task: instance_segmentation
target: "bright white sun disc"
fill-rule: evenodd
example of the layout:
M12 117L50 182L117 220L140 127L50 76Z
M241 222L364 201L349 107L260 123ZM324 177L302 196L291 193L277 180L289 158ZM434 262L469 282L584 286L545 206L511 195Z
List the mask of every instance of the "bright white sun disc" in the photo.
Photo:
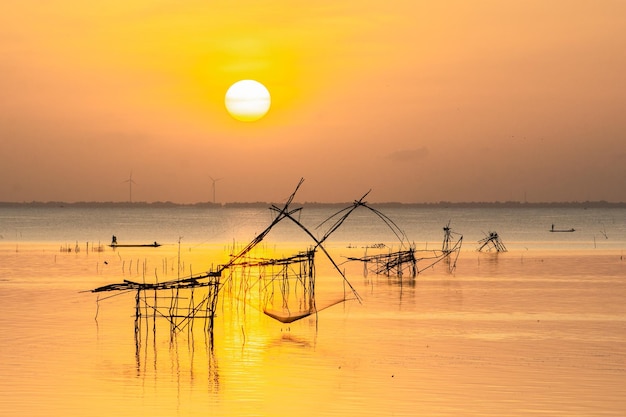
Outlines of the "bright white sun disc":
M227 91L225 97L225 105L228 112L233 118L242 121L254 121L263 117L269 110L271 102L270 94L267 88L262 84L254 80L242 80L233 84Z

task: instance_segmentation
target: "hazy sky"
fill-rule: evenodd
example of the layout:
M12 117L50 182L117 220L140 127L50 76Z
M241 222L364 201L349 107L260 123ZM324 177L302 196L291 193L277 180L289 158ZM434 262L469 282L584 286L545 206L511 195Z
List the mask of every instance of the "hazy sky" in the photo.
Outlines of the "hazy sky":
M626 0L363 1L173 0L0 0L0 201L128 201L128 179L132 170L134 201L170 201L187 203L213 200L211 177L221 179L216 182L216 201L284 201L302 176L305 180L296 201L352 201L371 189L368 202L499 201L626 201ZM272 94L271 110L262 120L249 123L234 120L225 110L224 95L230 85L241 78L261 81Z

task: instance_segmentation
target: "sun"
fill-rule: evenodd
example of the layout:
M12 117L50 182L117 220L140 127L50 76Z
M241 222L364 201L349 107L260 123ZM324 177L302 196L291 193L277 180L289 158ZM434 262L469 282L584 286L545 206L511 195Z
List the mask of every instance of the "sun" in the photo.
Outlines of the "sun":
M265 116L269 110L271 102L270 94L267 88L259 82L254 80L242 80L233 84L227 91L225 97L225 105L228 112L235 119L241 121L250 122L258 120Z

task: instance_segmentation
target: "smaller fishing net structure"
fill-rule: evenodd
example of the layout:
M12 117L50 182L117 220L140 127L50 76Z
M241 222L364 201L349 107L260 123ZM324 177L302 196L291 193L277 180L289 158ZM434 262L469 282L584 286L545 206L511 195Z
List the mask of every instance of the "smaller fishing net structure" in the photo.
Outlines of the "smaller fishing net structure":
M460 250L462 245L463 235L459 233L453 231L450 226L450 221L443 227L444 235L442 246L442 253L448 265L449 271L452 272L456 267L456 262L460 253Z
M446 235L449 241L444 243L444 249L440 250L417 250L412 247L405 250L367 255L360 257L348 257L348 261L359 261L364 263L364 275L371 273L376 275L393 276L401 278L407 276L414 278L426 269L431 268L436 264L443 261L447 264L449 272L454 271L461 247L462 243L462 236L453 239Z
M395 236L398 241L399 249L367 255L367 250L373 247L367 247L365 256L359 257L347 257L347 261L358 261L364 263L364 275L370 274L401 277L406 276L413 278L422 271L443 260L447 260L451 272L456 266L456 260L460 252L463 236L452 231L450 227L450 221L444 228L444 240L441 251L431 250L417 251L414 246L409 244L405 233L385 214L367 204L364 200L369 191L361 199L357 200L350 206L341 210L323 222L319 227L333 218L337 218L321 240L323 241L341 225L353 211L360 207L370 210L386 225ZM384 249L386 245L380 245L375 249ZM422 262L422 267L418 267L418 262ZM453 257L454 261L450 262Z
M324 241L343 224L350 215L357 209L362 207L372 212L386 225L396 237L399 243L399 250L393 252L368 255L359 258L351 257L346 258L350 261L362 261L365 265L364 272L370 271L378 275L395 275L400 277L406 273L414 277L416 274L416 259L414 255L414 248L408 242L405 233L388 217L383 213L369 206L364 200L369 193L369 191L358 200L355 200L353 204L332 215L318 226L318 229L325 224L335 220L320 240ZM379 248L385 248L385 245L380 245Z
M444 237L442 245L442 252L449 252L453 250L454 250L454 242L453 235L459 235L455 233L454 233L450 227L450 220L447 225L443 227L444 235ZM462 239L462 235L460 235L460 239Z
M426 269L431 268L440 262L444 262L448 268L448 272L452 273L456 268L456 264L461 250L463 239L463 235L452 230L449 222L443 227L444 235L441 250L425 250L415 251L415 255L418 263L422 267L417 270L418 274Z
M493 251L498 252L508 252L505 246L502 242L497 232L493 231L488 233L485 237L479 241L480 247L479 245L478 251L491 252Z
M370 255L366 255L362 257L348 257L348 261L359 261L364 263L364 275L370 272L376 275L396 276L401 277L406 274L414 278L417 273L417 261L414 248L410 248L406 250Z

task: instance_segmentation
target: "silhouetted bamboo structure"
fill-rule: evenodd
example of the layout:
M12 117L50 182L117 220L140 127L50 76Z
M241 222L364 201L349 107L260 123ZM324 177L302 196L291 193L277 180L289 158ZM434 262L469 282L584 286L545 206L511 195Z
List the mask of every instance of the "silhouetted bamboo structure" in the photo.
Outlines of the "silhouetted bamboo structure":
M417 273L417 260L415 256L415 250L411 248L407 250L377 254L360 257L348 257L348 261L359 261L365 263L365 271L378 275L403 277L407 272L410 277L415 277Z
M371 190L370 190L359 199L354 201L352 205L345 208L332 215L316 227L318 228L335 218L337 219L326 232L320 242L324 241L335 231L341 226L344 222L357 208L362 207L372 212L383 221L384 224L388 226L390 230L396 237L400 246L400 250L410 246L408 240L404 231L387 216L383 213L368 205L364 200Z
M294 216L303 208L292 209L290 205L303 182L302 178L293 192L282 207L270 206L275 216L266 228L236 253L231 255L228 262L204 273L162 282L150 283L125 280L121 283L107 285L91 290L97 293L109 291L126 291L135 293L135 328L138 333L141 320L152 318L156 332L156 318L165 318L169 323L172 334L193 327L193 319L205 319L205 330L212 334L216 309L219 293L225 288L232 292L234 288L244 300L249 299L251 287L258 285L260 309L268 316L283 323L289 323L317 313L323 309L347 300L347 286L355 299L361 301L360 297L324 246L324 242L335 232L356 209L362 207L371 211L389 227L399 242L399 250L349 259L364 262L366 269L378 275L415 276L421 271L444 259L449 259L454 253L458 257L463 236L456 240L448 224L444 229L444 242L441 251L417 251L409 244L405 234L389 217L368 205L364 200L368 193L348 207L334 214L320 224L318 228L334 220L323 236L319 239ZM251 253L276 225L285 220L292 222L304 232L314 243L309 249L288 257L274 258L255 258ZM327 301L325 306L318 306L316 299L315 256L318 250L322 252L343 279L343 295L338 299ZM425 267L420 269L417 262L427 261ZM239 278L239 288L234 287L234 278ZM455 259L452 268L457 264Z
M342 214L329 229L320 241L324 240L342 224L353 211L359 207L363 207L371 211L385 223L397 238L400 249L392 252L368 255L361 257L347 257L348 261L359 261L365 263L364 274L369 272L379 275L402 277L406 275L413 278L422 271L445 259L450 260L454 255L454 262L448 263L451 271L456 267L456 260L460 252L462 241L462 235L452 232L449 221L444 228L444 239L441 251L417 251L413 245L409 245L406 235L390 218L381 212L367 205L364 199L369 192L350 206L341 210L322 223L319 227L333 218ZM420 269L418 265L418 261L428 261L427 265ZM454 236L459 236L455 241Z
M317 248L323 252L351 290L355 298L360 301L360 297L322 244L324 239L319 240L293 216L302 208L290 209L290 205L303 181L302 178L282 208L273 205L269 208L277 213L270 225L236 254L231 256L229 262L219 266L214 270L199 275L162 282L152 283L142 283L125 280L121 283L107 285L91 290L96 293L108 291L135 291L135 318L136 332L142 317L165 318L170 322L171 332L183 331L195 318L204 318L207 324L204 328L212 334L216 306L219 292L227 285L232 286L233 272L241 271L244 278L252 267L267 269L280 267L282 272L277 275L272 273L270 281L263 286L266 302L269 294L273 296L276 282L280 284L280 292L283 302L282 312L271 311L264 307L264 312L269 316L282 322L288 323L318 312L315 302L315 277L314 256ZM315 243L311 249L291 257L275 259L252 260L249 254L277 224L286 219L290 220L303 230ZM299 306L296 314L292 314L288 304L293 297L289 288L295 282L295 289L301 291L301 296L296 299ZM170 290L170 295L161 297L157 293ZM299 265L298 272L292 273L294 265ZM200 289L204 290L200 296L195 293ZM249 285L243 279L241 284ZM339 302L347 300L344 296ZM267 276L264 272L258 276Z
M486 251L488 252L492 251L501 252L506 252L507 250L505 246L501 241L499 235L495 232L490 232L487 236L478 242L482 245L478 249L478 251Z
M169 321L172 331L181 331L189 324L191 319L198 318L204 318L206 331L212 332L220 280L221 271L216 271L197 276L155 283L142 283L126 280L121 283L107 285L92 290L92 292L121 291L135 291L135 323L137 327L142 318L163 318ZM204 289L201 300L197 303L193 303L195 292ZM170 296L161 296L162 291L170 291Z
M452 272L456 267L456 262L460 253L461 245L462 245L463 235L455 232L450 228L450 221L443 227L444 235L442 246L442 252L448 265L449 271Z
M269 316L283 323L289 323L314 314L321 310L316 306L315 289L315 265L314 261L316 250L310 249L288 257L278 258L249 258L232 266L229 270L240 277L256 277L255 281L250 284L247 288L259 285L259 309ZM243 298L248 298L246 293Z
M449 221L446 226L443 227L444 235L444 237L442 245L442 251L445 252L449 252L453 250L454 244L454 240L453 236L455 235L460 236L461 241L463 236L459 234L452 231L450 227L450 221Z

